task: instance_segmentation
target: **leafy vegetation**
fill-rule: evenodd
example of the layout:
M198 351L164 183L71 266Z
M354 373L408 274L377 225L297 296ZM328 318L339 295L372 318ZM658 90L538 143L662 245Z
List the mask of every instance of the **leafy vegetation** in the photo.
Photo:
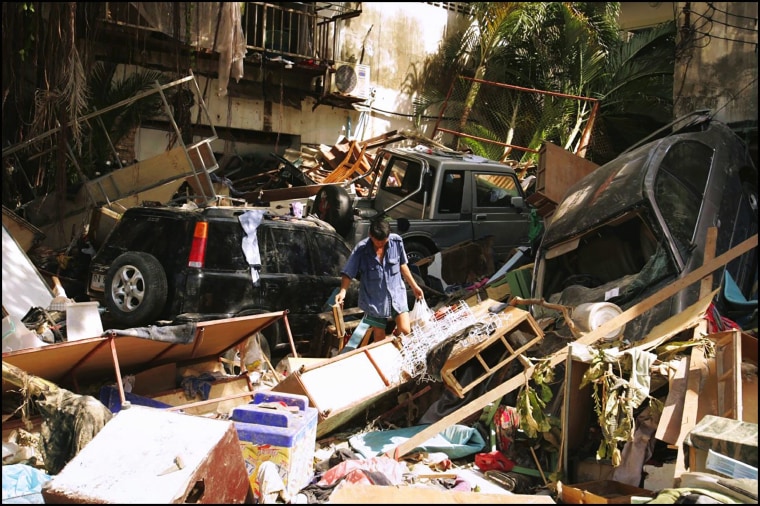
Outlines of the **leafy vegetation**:
M598 99L600 107L589 157L598 163L604 163L657 127L669 121L672 109L672 78L675 54L675 25L669 23L624 39L618 28L619 3L555 2L479 2L474 4L470 25L452 33L440 46L439 51L409 73L404 89L412 95L418 126L423 117L435 116L445 102L447 115L458 118L460 130L476 138L459 138L459 148L467 147L477 154L503 160L510 150L477 138L512 144L517 142L536 151L545 140L575 151L581 146L581 125L590 117L592 102L570 101L511 91L486 91L479 79L539 90ZM462 102L446 101L450 85L459 74L470 78L463 93L451 93L451 97L464 96ZM535 153L526 152L520 161L535 159Z

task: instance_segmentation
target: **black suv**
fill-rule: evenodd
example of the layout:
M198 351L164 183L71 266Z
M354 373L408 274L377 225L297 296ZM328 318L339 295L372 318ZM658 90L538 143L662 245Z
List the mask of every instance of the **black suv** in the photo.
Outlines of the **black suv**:
M133 207L125 212L91 261L87 286L87 294L107 308L105 319L115 327L128 328L155 324L158 320L183 321L218 319L275 311L288 310L287 320L299 352L309 348L318 314L324 310L332 291L340 285L340 271L352 252L345 241L322 221L274 215L260 208L244 207ZM272 358L283 357L290 349L284 322L279 321L264 330ZM346 308L357 304L357 282L353 282L346 299Z

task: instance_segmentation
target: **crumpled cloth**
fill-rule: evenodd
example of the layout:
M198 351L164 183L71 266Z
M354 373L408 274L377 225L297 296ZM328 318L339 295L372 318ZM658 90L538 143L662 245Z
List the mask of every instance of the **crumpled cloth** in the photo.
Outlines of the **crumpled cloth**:
M448 427L413 450L413 451L442 452L448 455L452 459L462 458L482 451L486 444L479 432L474 428L463 425L455 424ZM364 457L370 457L391 452L398 446L426 428L426 425L398 429L369 432L352 436L349 440L349 445Z
M200 393L202 400L208 400L212 384L222 375L218 373L205 372L198 376L189 376L183 379L181 383L181 386L184 390L185 395L190 399L194 398Z
M322 487L331 486L342 480L352 483L387 485L401 485L404 481L403 477L407 469L406 464L385 456L381 456L362 460L349 460L342 462L326 471L316 485Z
M191 343L194 339L197 328L197 322L188 322L188 323L176 325L166 325L162 326L152 325L145 327L140 327L124 329L109 329L103 333L119 336L125 336L142 338L161 342L185 344Z

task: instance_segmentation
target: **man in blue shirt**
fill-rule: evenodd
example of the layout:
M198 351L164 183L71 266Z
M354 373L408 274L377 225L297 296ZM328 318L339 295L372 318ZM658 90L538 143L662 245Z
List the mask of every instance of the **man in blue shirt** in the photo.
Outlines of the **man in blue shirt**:
M407 298L404 280L408 283L418 300L423 298L423 292L414 279L409 267L402 237L396 233L392 233L388 222L381 218L371 223L368 237L357 243L342 271L341 287L335 297L336 304L343 304L348 286L353 278L360 279L358 307L364 311L364 321L373 327L374 341L380 341L386 337L385 325L389 317L394 318L396 325L396 333L408 335L411 331Z

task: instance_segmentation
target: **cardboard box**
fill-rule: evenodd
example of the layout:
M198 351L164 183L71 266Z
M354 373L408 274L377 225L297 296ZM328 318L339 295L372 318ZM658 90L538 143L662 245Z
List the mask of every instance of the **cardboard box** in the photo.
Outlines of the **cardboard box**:
M643 489L612 480L601 480L568 485L558 482L558 489L562 502L568 504L631 504L631 497L654 497L655 493L651 490Z
M294 495L310 483L314 473L313 464L316 441L317 409L310 407L308 397L302 395L281 393L257 392L252 403L235 408L232 413L255 500L261 500L261 494L257 478L259 468L264 462L272 461L276 466L288 493Z

